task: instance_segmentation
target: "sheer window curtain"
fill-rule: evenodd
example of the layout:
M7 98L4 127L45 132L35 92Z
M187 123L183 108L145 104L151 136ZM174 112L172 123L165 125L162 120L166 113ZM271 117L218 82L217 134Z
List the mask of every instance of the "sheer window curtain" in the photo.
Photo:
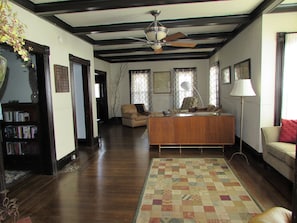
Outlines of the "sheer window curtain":
M179 109L181 106L183 99L186 97L194 96L194 92L193 87L188 91L185 90L181 88L181 83L185 81L189 82L191 86L195 86L197 89L197 75L196 68L174 68L174 72L173 85L172 83L173 89L173 104L174 108Z
M297 105L296 100L297 90L296 86L297 80L297 71L296 73L297 68L296 64L297 52L297 33L290 33L285 35L285 40L284 63L283 76L282 99L282 103L281 118L286 119L297 119Z
M131 104L144 104L146 109L151 110L151 90L150 92L151 87L150 74L150 70L130 70L130 96Z
M211 66L210 70L209 83L209 104L217 106L220 106L219 82L220 78L219 80L220 69L219 62L216 62L215 64Z

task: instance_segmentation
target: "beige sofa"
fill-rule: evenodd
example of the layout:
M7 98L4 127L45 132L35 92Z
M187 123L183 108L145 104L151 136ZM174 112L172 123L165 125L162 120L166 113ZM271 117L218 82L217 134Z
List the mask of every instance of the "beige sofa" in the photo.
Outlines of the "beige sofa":
M262 139L263 157L264 161L267 163L284 176L288 179L293 182L294 180L295 153L296 145L292 143L279 142L279 136L281 128L280 126L275 126L271 127L265 127L261 128Z
M143 110L144 111L140 113L137 109L135 104L125 104L121 106L122 120L122 125L132 127L146 126L147 124L147 120L149 116L149 114L147 111ZM144 106L143 107L144 109Z

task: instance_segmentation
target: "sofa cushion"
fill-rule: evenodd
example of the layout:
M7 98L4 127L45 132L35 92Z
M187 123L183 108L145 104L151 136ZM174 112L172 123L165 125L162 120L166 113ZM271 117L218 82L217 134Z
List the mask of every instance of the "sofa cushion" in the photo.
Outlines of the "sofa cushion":
M137 113L123 113L122 116L122 118L133 119L137 117Z
M147 120L148 118L148 116L144 115L140 115L138 114L135 118L136 121Z
M268 153L272 155L272 156L285 163L292 168L294 168L295 162L295 144L290 143L278 142L272 142L267 144L267 149Z
M282 124L280 132L279 141L281 142L296 143L297 131L297 120L289 120L283 119L282 122Z

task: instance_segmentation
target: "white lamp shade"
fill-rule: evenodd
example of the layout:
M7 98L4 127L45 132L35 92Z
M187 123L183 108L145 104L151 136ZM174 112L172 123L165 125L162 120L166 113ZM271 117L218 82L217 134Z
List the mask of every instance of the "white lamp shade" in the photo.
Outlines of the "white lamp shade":
M185 81L181 83L181 86L184 90L189 91L191 87L189 82Z
M231 96L254 96L256 95L251 83L251 79L241 79L236 81L235 82L232 91L230 93Z

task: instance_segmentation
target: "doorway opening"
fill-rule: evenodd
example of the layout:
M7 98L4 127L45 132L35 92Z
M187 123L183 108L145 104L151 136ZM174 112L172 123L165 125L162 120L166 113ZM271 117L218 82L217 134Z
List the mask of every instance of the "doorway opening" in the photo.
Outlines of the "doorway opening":
M90 74L90 61L82 59L72 55L69 55L70 65L70 77L72 89L71 93L72 95L73 112L74 122L75 143L76 151L77 156L78 154L78 146L90 146L94 144L95 140L93 140L94 136L93 129L92 106L91 100L92 96L92 89L90 85L91 81Z
M107 89L106 76L106 72L97 70L95 70L95 92L97 111L97 121L101 123L108 121L109 118L108 113L108 106Z

